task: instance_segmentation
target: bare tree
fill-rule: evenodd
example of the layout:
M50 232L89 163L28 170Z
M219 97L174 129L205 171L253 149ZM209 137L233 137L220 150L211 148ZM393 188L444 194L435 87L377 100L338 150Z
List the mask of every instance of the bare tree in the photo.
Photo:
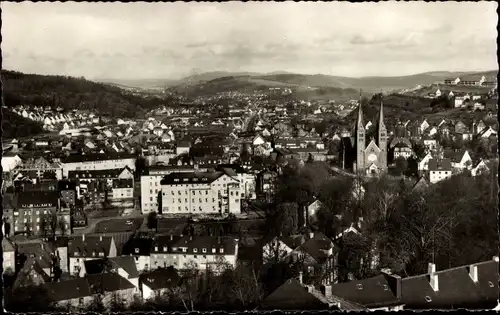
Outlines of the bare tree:
M61 231L61 235L65 236L68 229L66 220L62 217L60 217L57 223L58 225L59 230Z

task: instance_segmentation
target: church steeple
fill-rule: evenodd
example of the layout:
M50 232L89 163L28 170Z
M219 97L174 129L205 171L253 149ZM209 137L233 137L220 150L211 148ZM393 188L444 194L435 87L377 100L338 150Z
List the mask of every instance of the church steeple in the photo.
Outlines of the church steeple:
M386 170L387 168L387 130L385 126L384 120L383 109L383 101L382 96L381 94L381 99L379 116L379 120L377 126L377 136L378 138L377 145L381 151L379 160L380 160L381 169L382 168Z
M358 117L355 130L356 144L356 164L353 171L358 172L364 170L365 164L365 128L363 123L362 100L362 94L360 90L360 96L358 112Z

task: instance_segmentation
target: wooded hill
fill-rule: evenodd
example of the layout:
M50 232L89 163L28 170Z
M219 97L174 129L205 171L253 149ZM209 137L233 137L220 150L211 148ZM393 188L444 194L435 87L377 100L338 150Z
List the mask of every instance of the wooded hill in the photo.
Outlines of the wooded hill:
M156 107L165 103L165 101L158 98L144 98L128 94L119 88L105 84L89 81L84 78L79 78L63 76L57 76L28 74L12 71L4 70L1 74L3 85L4 100L7 107L28 104L36 106L49 106L54 108L59 107L69 110L76 109L81 109L94 110L103 115L110 115L114 117L123 117L128 118L139 117L148 110Z

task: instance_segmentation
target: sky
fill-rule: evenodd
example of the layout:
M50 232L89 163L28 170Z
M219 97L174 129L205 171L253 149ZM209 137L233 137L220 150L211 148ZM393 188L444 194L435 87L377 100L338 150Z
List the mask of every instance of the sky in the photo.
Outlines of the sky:
M261 72L283 71L306 74L321 74L353 77L372 76L400 76L432 71L481 71L498 69L496 53L497 23L496 2L429 2L410 2L359 3L339 2L295 2L275 3L271 2L187 3L124 3L24 2L20 3L2 2L2 68L29 73L83 76L89 79L173 79L208 71Z

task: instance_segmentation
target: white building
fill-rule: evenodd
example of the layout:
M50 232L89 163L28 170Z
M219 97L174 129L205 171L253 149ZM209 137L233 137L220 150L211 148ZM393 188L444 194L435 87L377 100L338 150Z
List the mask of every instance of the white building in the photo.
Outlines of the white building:
M69 171L86 170L98 170L121 169L127 167L135 172L135 165L136 159L134 155L117 153L115 154L109 154L99 153L97 154L93 154L71 155L62 160L63 176L67 177Z
M167 267L171 266L180 270L189 268L193 268L204 271L208 268L214 270L224 264L235 268L238 255L238 245L239 239L229 236L220 237L216 236L183 236L168 244L155 244L151 254L151 268L156 269L159 267ZM158 256L154 254L161 252ZM163 264L160 260L158 259L163 259Z
M439 161L435 159L431 159L428 164L429 172L429 180L431 184L433 184L451 177L452 175L452 165L450 160L446 159Z
M110 257L117 257L117 249L113 237L107 236L89 236L84 234L80 237L76 237L69 241L68 246L69 270L69 274L79 277L83 277L85 274L85 269L84 262L88 260L100 259Z
M18 154L10 153L4 153L1 159L2 171L3 172L9 172L21 165L22 165L22 161Z
M166 176L160 181L162 197L162 213L167 214L226 214L232 213L239 214L241 210L240 204L241 200L240 183L238 179L230 176L223 172L193 172L191 173L173 173Z
M196 171L195 166L150 166L147 170L147 174L141 176L141 211L144 215L150 212L159 212L158 196L161 191L161 187L160 182L163 177L174 172L178 173L182 172L186 172L190 173ZM202 168L198 168L198 171L204 172L208 169Z
M428 168L429 164L429 161L432 160L432 155L429 153L427 153L418 164L418 170L421 171L426 171L430 168Z

